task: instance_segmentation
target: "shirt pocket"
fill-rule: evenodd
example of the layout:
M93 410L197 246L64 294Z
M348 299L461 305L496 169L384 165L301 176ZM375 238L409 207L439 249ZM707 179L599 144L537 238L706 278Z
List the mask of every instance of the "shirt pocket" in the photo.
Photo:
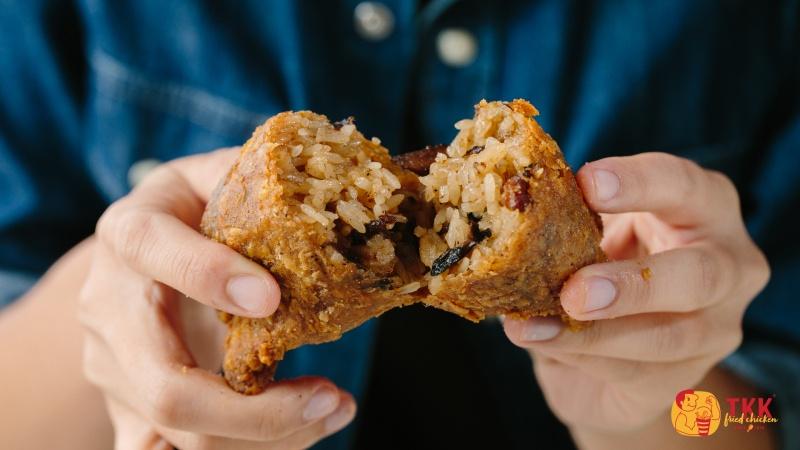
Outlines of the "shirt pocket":
M110 201L125 195L130 190L126 176L131 166L138 161L149 159L164 161L187 155L235 145L241 145L252 133L253 129L279 110L277 102L264 104L257 112L235 104L225 97L211 93L207 86L188 85L177 81L158 79L125 64L105 52L97 50L90 57L91 80L86 125L86 162L95 181L104 196Z

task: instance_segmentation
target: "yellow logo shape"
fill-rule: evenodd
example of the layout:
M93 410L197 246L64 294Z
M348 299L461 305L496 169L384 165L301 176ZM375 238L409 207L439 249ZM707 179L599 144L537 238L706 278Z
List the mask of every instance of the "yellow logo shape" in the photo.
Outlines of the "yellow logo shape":
M677 394L671 409L671 422L675 430L682 435L696 437L706 437L715 433L720 424L720 405L716 397L710 392L688 389L682 391Z

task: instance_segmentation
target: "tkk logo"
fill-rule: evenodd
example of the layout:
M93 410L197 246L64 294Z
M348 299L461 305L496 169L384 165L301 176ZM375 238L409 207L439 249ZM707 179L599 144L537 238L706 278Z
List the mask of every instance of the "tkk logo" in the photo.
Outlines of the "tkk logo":
M715 433L720 424L720 404L714 395L710 392L687 389L682 391L677 394L671 410L671 417L672 425L678 433L686 436L699 437L709 436Z
M749 432L753 430L764 430L764 424L778 422L778 418L774 417L770 409L773 397L735 397L726 399L730 410L725 414L724 423L725 427L731 426Z
M715 433L722 422L723 427L729 427L747 432L765 429L765 424L778 423L778 418L774 417L770 408L774 397L731 397L725 399L729 410L722 416L720 408L720 404L715 396L710 392L688 389L682 391L677 394L671 408L671 422L675 430L681 435L695 437L706 437Z

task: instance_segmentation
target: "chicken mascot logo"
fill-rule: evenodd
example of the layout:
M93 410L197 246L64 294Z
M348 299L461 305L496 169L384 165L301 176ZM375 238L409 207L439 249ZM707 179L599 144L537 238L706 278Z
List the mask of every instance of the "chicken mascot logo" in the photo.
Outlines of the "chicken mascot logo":
M671 421L674 428L681 435L696 437L706 437L715 433L720 424L720 405L716 397L710 392L687 389L682 391L677 394L671 409Z

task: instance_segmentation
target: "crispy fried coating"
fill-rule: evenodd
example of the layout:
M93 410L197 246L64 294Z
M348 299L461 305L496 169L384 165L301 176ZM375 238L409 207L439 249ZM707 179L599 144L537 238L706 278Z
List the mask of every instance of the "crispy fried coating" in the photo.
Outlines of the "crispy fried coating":
M538 112L525 100L516 100L504 105L526 118L506 140L513 141L524 154L531 155L534 162L528 167L508 177L503 184L501 199L506 209L514 210L512 231L505 231L504 245L484 252L477 266L465 272L443 278L435 293L424 300L426 304L452 312L470 320L479 321L488 316L502 315L519 318L558 315L575 327L580 325L565 314L559 301L560 289L567 278L581 267L607 260L599 245L602 235L600 217L587 207L573 175L556 143L533 118ZM491 103L483 102L476 107L476 117L481 114L481 108L491 108Z
M274 376L276 363L282 359L285 352L301 345L320 343L338 339L341 334L390 309L417 301L411 294L401 294L389 288L398 281L373 272L348 261L343 261L329 233L317 224L301 220L289 197L284 194L287 181L280 176L283 170L277 157L289 150L299 130L297 115L315 119L328 119L306 112L278 114L257 129L251 139L243 146L239 158L214 193L202 220L201 229L206 236L223 243L263 265L275 276L282 288L280 308L271 316L259 320L222 313L221 317L229 326L223 370L226 380L237 391L247 394L260 393ZM363 138L358 134L358 144L373 160L394 168L386 149Z
M449 247L442 237L455 222L433 233L433 215L447 206L458 210L459 205L426 201L418 175L427 175L430 164L450 159L442 147L427 148L420 153L390 158L386 149L354 132L350 142L397 177L402 185L397 191L405 196L403 203L390 213L376 215L360 233L337 221L336 229L324 228L325 216L313 223L300 212L296 193L287 191L285 155L292 152L304 121L328 119L310 112L282 113L266 121L243 147L240 157L214 193L201 223L203 234L225 244L265 266L278 280L283 291L280 307L271 318L253 319L220 314L229 327L223 371L227 381L236 391L252 395L262 391L273 379L276 364L288 350L304 345L330 341L367 320L393 308L420 302L451 312L473 321L500 314L522 318L554 314L567 318L557 298L564 281L580 267L607 259L599 246L601 231L599 217L588 209L573 176L558 147L533 118L537 111L526 100L502 104L519 115L512 135L504 137L534 162L520 170L504 171L498 189L504 225L487 228L488 219L463 212L470 222L469 240ZM420 248L425 239L438 242L440 253L427 259ZM395 259L390 261L384 252L362 255L366 250L394 245ZM480 156L485 148L474 144L458 161ZM476 105L476 118L483 108L497 108L499 101ZM418 238L420 228L428 237ZM327 206L330 218L336 210Z

